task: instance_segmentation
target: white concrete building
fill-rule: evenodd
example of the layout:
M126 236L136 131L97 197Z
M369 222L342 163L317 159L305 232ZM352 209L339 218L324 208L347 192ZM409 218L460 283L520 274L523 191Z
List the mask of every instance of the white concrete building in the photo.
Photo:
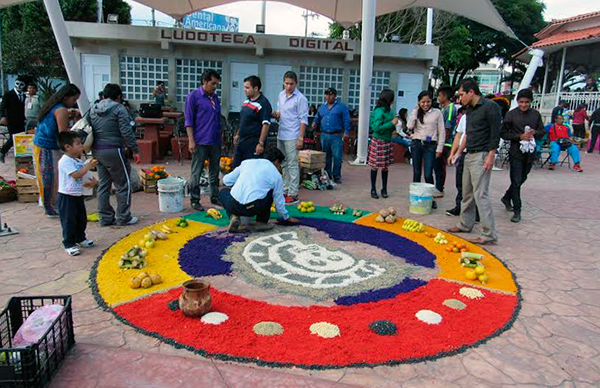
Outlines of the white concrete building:
M218 92L222 100L223 113L238 112L244 99L243 80L248 75L258 75L263 83L263 92L273 104L282 88L283 73L291 69L299 75L299 88L307 97L310 104L318 105L324 102L324 90L328 87L335 87L341 100L352 109L359 107L360 41L351 41L258 34L230 33L166 28L72 22L67 22L67 29L81 66L86 91L90 100L95 100L97 94L107 82L118 83L123 87L126 98L134 104L148 101L157 81L164 81L168 88L168 99L181 108L189 92L201 85L200 75L204 69L213 68L220 72L223 78ZM396 108L415 106L418 93L427 87L430 68L438 63L438 47L429 45L422 46L388 43L375 43L375 51L371 104L374 105L381 90L389 87L397 92Z

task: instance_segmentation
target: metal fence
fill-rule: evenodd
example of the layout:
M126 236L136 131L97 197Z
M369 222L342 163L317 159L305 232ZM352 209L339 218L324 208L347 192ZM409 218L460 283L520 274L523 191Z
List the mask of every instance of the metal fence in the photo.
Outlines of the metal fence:
M568 110L573 110L582 103L587 103L587 111L591 113L600 107L600 92L564 92L559 95L561 101L565 101L569 103ZM544 113L549 113L557 104L556 93L551 93L547 94L544 94L543 99L541 94L534 94L534 100L532 103L532 107Z

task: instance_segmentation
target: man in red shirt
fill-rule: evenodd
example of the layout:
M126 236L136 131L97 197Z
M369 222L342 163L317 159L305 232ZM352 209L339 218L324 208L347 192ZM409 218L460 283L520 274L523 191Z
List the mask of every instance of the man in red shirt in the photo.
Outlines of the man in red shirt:
M557 115L555 123L549 130L549 135L551 155L550 160L549 170L554 170L556 165L558 162L561 151L566 150L571 158L572 158L574 163L573 170L580 172L584 172L580 165L581 159L579 150L570 140L570 130L567 126L563 125L564 119L562 115Z

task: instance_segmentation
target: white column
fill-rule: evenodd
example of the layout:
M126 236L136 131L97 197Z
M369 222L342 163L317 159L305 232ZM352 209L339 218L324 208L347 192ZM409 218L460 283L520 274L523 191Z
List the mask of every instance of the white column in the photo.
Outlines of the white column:
M549 70L550 61L550 57L549 56L546 60L546 64L545 69L543 83L541 93L540 110L544 108L544 103L545 91L547 87L547 82Z
M428 45L432 45L433 43L433 32L434 16L434 12L433 8L428 8L427 11L427 19L426 40L426 44Z
M557 85L557 90L556 97L555 106L557 106L560 100L560 95L562 91L562 87L564 75L565 63L566 61L567 47L563 48L561 64L559 74Z
M102 23L103 21L103 0L97 0L97 8L98 6L97 13L97 23Z
M67 73L70 82L78 86L81 91L81 95L78 101L78 104L81 112L86 112L89 108L90 104L85 91L80 68L70 41L64 19L58 0L44 0L44 4L46 8L51 24Z
M357 157L353 164L366 164L367 148L369 127L371 86L373 69L373 57L375 38L375 26L376 8L377 0L362 0L362 24L361 51L360 55L361 63L360 72L359 121L357 139Z
M265 33L266 31L266 1L262 1L261 8L261 24L264 25L265 25Z
M524 75L517 92L524 89L529 88L532 80L537 70L541 66L544 53L543 50L535 49L528 52L532 57L530 62ZM517 102L516 97L511 104L511 109L517 108Z

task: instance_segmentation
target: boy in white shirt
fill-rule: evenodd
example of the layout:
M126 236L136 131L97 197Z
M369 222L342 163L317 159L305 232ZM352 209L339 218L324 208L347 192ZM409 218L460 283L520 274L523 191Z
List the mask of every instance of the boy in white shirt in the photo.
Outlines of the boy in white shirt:
M84 184L84 176L99 163L94 158L86 162L80 159L83 152L83 145L80 137L74 132L67 131L59 133L59 145L64 153L58 164L59 174L58 206L63 234L63 244L67 253L72 256L76 256L81 253L78 247L90 247L94 245L94 241L87 239L85 233L87 222L87 217L83 194L83 187L94 187L98 182L93 178Z

